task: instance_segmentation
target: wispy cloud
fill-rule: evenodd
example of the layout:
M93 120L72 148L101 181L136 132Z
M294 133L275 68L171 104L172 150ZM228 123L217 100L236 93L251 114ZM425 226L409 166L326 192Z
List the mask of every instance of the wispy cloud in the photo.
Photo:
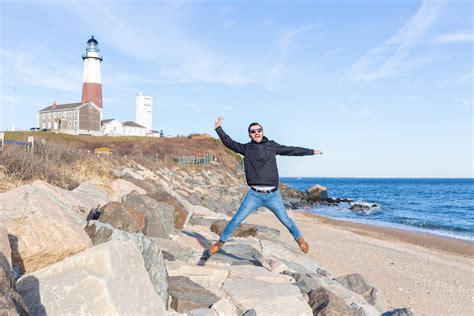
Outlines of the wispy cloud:
M315 29L315 26L304 26L295 29L289 30L284 31L280 38L277 41L277 45L280 49L285 50L287 50L291 44L291 43L295 41L296 39L301 38L308 34Z
M449 33L438 36L435 40L435 42L440 43L446 44L449 43L472 42L474 41L474 33L466 31L459 31L457 32Z
M31 51L27 52L10 51L6 49L0 48L0 57L3 75L1 84L12 84L13 82L29 84L34 86L53 89L70 92L76 92L80 90L82 79L82 69L78 66L64 65L54 59L44 59L44 53ZM8 78L8 82L3 78Z
M410 71L422 65L432 62L435 58L429 55L421 56L412 56L417 54L413 50L436 20L443 6L442 2L425 1L417 11L394 35L381 45L370 50L351 66L348 72L341 78L342 80L368 82L395 75L400 75Z
M458 101L465 109L472 109L473 107L473 103L474 103L472 99L464 98L459 98Z

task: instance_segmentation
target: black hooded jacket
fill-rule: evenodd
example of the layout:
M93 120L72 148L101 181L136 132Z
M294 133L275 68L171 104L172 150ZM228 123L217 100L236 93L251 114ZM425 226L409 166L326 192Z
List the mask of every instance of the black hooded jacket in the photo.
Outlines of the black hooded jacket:
M314 155L314 150L300 147L294 147L281 145L267 138L264 135L262 142L258 143L253 141L245 144L240 143L233 140L223 131L222 126L215 129L223 144L228 148L244 156L244 162L246 179L248 185L271 186L278 187L279 183L279 177L276 159L276 155L297 156Z

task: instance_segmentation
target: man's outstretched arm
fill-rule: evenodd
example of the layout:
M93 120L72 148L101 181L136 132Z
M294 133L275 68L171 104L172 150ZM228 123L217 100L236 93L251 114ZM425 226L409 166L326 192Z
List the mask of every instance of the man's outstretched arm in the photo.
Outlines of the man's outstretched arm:
M245 145L232 140L232 138L226 134L223 130L221 126L223 119L224 118L220 117L215 121L215 130L217 133L219 137L225 146L230 149L237 153L244 155L245 151Z
M323 151L318 149L312 149L300 147L288 146L281 145L277 143L275 143L276 147L276 154L280 155L289 156L299 156L314 155L318 155L323 154Z

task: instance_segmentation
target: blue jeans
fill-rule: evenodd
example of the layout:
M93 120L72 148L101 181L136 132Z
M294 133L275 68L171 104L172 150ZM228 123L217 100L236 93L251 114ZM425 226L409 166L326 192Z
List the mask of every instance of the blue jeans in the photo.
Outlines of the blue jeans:
M248 193L234 216L228 224L219 239L225 243L234 231L245 219L248 216L260 207L266 207L272 211L293 236L295 240L301 237L301 234L294 221L289 217L285 207L279 190L271 193L260 193L253 190L249 189Z

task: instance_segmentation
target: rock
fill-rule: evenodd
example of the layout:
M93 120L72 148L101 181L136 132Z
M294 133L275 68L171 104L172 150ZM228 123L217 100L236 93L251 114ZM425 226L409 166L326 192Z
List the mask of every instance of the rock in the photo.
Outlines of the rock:
M138 180L142 180L145 178L139 174L131 169L129 168L125 168L121 170L117 169L114 169L113 172L114 176L118 177L119 178L126 177Z
M263 236L267 238L273 238L277 239L280 235L280 231L263 225L258 225L242 223L234 232L232 236L235 237L250 237L248 236L258 237ZM229 221L221 219L216 221L211 225L210 230L218 235L221 235L227 225Z
M122 179L118 179L109 184L112 191L110 195L109 196L109 200L114 201L122 201L123 197L133 191L137 191L140 194L146 194L146 191L143 189L128 181Z
M191 225L199 225L209 227L215 222L216 222L215 218L207 218L199 216L197 216L194 214L191 219L190 222Z
M313 315L330 316L337 316L341 315L354 316L364 316L365 314L353 309L347 305L344 301L327 290L323 288L319 288L314 290L309 293L309 304L313 312Z
M6 259L11 270L12 266L12 258L11 251L8 234L7 230L4 224L0 223L0 251Z
M378 207L377 204L359 203L355 202L351 204L350 210L360 215L367 215L371 213L373 209L377 208Z
M168 275L165 264L163 254L159 245L156 244L154 240L140 233L131 234L124 231L113 228L110 224L102 223L98 221L91 221L89 226L85 228L86 231L95 245L107 242L113 240L132 241L141 254L145 263L145 267L155 290L163 301L165 306L168 306Z
M226 267L221 265L207 264L203 266L198 266L195 262L191 263L176 261L171 262L167 262L167 268L168 272L171 277L176 276L184 276L197 283L203 287L217 293L222 286L223 282L227 279L229 275L229 271Z
M200 309L195 309L188 312L188 315L191 316L218 316L215 310L208 308L198 308Z
M352 291L357 293L361 295L371 304L376 306L380 310L386 310L385 301L376 288L368 284L361 274L350 274L348 275L340 276L333 279Z
M299 287L302 292L305 293L309 295L310 292L319 288L322 286L322 282L321 278L314 274L306 273L293 273L287 270L282 273L284 274L293 277L296 282L295 285Z
M244 244L229 244L227 243L221 250L210 258L207 262L216 263L225 263L233 265L249 265L262 266L261 262L263 258L260 252L251 246Z
M293 282L293 278L287 275L277 273L273 273L269 271L263 267L246 265L233 265L226 268L229 272L228 279L234 280L243 279L251 279L263 281L269 283L284 283L289 284Z
M306 197L308 201L315 201L324 200L328 198L327 188L318 184L317 184L315 185L314 185L307 190L307 197Z
M159 202L164 202L170 204L174 207L174 227L179 229L183 228L184 225L188 217L189 213L188 211L181 201L177 197L170 194L166 191L162 190L156 192L152 194L148 194L147 196L154 199Z
M255 309L257 315L312 315L312 311L297 287L289 284L273 283L268 283L263 281L248 279L242 279L240 280L228 280L224 282L223 289L230 299L246 310L249 309Z
M97 219L101 222L110 224L115 228L123 230L130 233L135 233L139 232L144 233L146 229L146 221L145 214L135 209L122 204L118 202L113 201L100 208L101 213L99 219Z
M57 204L55 200L43 195L45 191L53 192L55 188L37 181L33 184L19 187L4 193L0 194L0 220L5 226L8 232L12 256L12 267L21 273L33 271L45 266L56 262L90 247L92 243L83 229L85 221L73 208L73 204ZM37 188L45 188L44 192ZM73 201L67 199L64 201Z
M145 190L146 194L151 194L158 191L162 189L162 186L160 185L155 181L151 179L146 179L142 180L136 179L128 175L126 175L122 178L127 181L128 181Z
M222 298L217 302L212 305L212 309L215 310L218 316L238 316L240 315L239 311L235 305L233 304L228 300L224 298Z
M175 276L169 278L169 291L171 298L170 307L179 312L184 312L199 308L209 308L220 299L211 292L188 278L183 276Z
M94 247L23 277L18 282L18 289L23 296L32 315L54 315L77 314L77 313L93 315L104 314L141 315L145 314L162 315L166 313L165 307L161 299L155 291L145 269L142 257L132 242L115 240Z
M383 313L381 316L413 316L415 315L413 309L411 308L397 308Z
M102 183L95 181L87 181L80 183L80 185L71 191L79 195L86 197L94 201L95 206L107 204L110 201L109 196L110 193L108 192Z
M173 206L167 203L159 202L148 196L139 194L135 191L133 191L125 196L124 199L123 204L139 211L145 214L147 221L145 234L150 237L169 238L170 235L175 233L174 216L175 212Z
M256 309L248 309L250 310L246 310L242 315L243 316L257 316L257 314L255 310Z
M262 238L260 242L262 249L262 255L266 258L271 258L282 263L290 269L290 270L301 273L314 273L318 268L322 268L311 257L303 254L300 250L296 242L291 246L277 240L270 240Z
M155 243L161 250L165 259L169 261L176 261L195 262L199 259L200 255L197 251L195 251L191 248L180 244L174 241L168 239L158 238L151 238Z
M0 314L6 316L23 315L29 315L28 309L20 293L17 291L15 277L13 272L8 261L3 252L0 252Z

